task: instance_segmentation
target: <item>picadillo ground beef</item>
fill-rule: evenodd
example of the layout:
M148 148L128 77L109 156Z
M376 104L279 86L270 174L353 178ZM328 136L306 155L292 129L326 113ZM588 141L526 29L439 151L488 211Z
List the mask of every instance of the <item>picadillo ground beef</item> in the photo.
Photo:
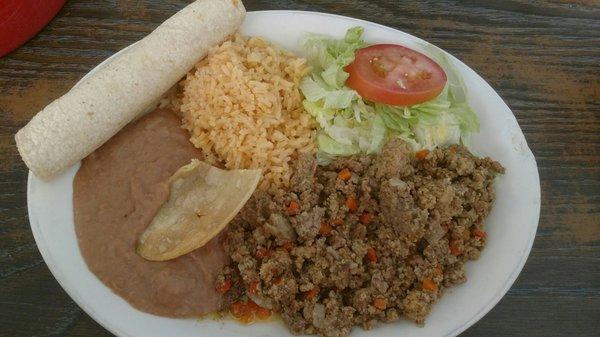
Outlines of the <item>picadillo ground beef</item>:
M317 166L315 156L298 157L289 188L257 193L230 225L225 247L233 262L220 277L218 282L228 281L259 305L277 311L293 333L318 334L324 336L346 336L355 325L369 330L379 322L392 322L404 317L422 325L434 302L438 300L446 288L466 281L464 262L478 257L486 242L484 223L494 199L493 184L497 175L505 171L500 164L488 158L476 158L462 145L415 154L405 142L393 138L377 156L355 156L336 160L326 167Z

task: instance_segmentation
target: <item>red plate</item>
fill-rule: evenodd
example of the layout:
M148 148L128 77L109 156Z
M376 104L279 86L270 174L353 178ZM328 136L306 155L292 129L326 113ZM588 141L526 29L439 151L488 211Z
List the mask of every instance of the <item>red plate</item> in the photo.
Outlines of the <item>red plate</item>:
M0 57L4 56L24 43L37 33L54 17L67 0L0 0Z

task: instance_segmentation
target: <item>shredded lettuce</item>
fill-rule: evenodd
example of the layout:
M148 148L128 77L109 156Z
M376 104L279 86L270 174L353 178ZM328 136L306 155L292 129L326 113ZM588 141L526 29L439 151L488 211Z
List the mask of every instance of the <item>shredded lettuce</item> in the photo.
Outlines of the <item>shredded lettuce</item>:
M376 103L363 100L357 92L344 85L349 75L343 69L353 61L356 50L365 47L367 43L362 39L363 27L354 27L349 29L343 39L334 39L328 36L319 34L308 34L301 43L312 68L312 73L301 81L300 88L305 97L303 104L306 111L313 116L319 125L317 140L319 150L318 157L319 164L326 164L337 156L346 156L361 153L377 153L388 137L399 137L406 140L416 149L426 148L431 149L436 147L459 143L467 143L469 134L479 130L479 122L477 116L467 103L467 91L463 80L457 71L451 59L439 48L428 44L423 47L429 56L437 62L447 74L448 82L442 93L432 100L412 106L394 106Z
M337 40L325 35L317 34L308 34L302 42L302 46L313 69L313 77L316 75L322 79L325 84L334 89L342 89L349 75L342 69L353 61L356 50L366 46L362 36L364 29L358 26L349 29L343 39Z
M478 132L480 127L478 118L476 114L469 105L467 101L467 89L462 77L458 72L453 62L444 51L431 44L426 44L423 47L427 54L443 68L448 78L448 82L445 89L446 95L445 99L450 103L449 112L457 119L460 130L460 139L466 146L469 142L469 136L473 133Z
M346 155L355 154L360 152L367 153L376 153L380 148L386 136L386 126L382 118L376 114L372 114L369 118L356 119L354 116L346 117L338 111L324 106L322 102L310 102L305 100L303 105L306 111L314 117L320 127L320 135L318 138L319 149L330 154L341 155ZM346 153L350 154L341 154L341 152Z
M420 121L414 128L415 139L423 148L431 149L459 143L460 137L460 130L458 121L454 115L447 111L443 111L436 117L435 122Z
M312 115L319 124L321 130L317 139L320 152L330 155L343 156L361 153L374 153L379 150L386 135L386 128L383 119L367 106L357 93L344 85L349 73L344 72L344 67L353 61L356 50L367 45L362 38L363 27L353 27L348 30L343 40L338 40L319 34L310 34L306 36L302 44L313 70L310 76L305 77L299 85L305 97L304 106L306 111ZM326 154L321 158L329 158Z
M358 98L358 94L354 90L348 89L338 89L332 88L325 84L317 75L304 77L300 84L300 87L306 99L310 102L317 102L323 100L324 107L331 108L343 109L350 107L353 100Z
M306 36L302 44L304 49L313 69L312 74L304 78L300 84L300 88L308 101L315 102L322 100L324 107L329 108L344 109L350 107L353 100L359 99L358 93L344 85L349 75L342 69L354 60L354 54L356 50L366 45L362 38L363 27L355 27L348 30L343 40L336 40L320 34L310 34Z
M375 104L376 110L380 116L384 119L387 127L395 131L404 138L408 138L415 139L420 148L432 149L436 147L444 146L459 143L461 138L461 134L464 130L461 126L462 119L455 112L453 108L453 103L449 99L449 86L446 86L442 92L435 99L416 105L403 107L399 107L380 104Z
M319 150L328 154L336 156L347 156L357 154L360 152L360 149L356 146L352 144L343 144L334 140L326 134L321 132L317 136L317 141L319 148Z

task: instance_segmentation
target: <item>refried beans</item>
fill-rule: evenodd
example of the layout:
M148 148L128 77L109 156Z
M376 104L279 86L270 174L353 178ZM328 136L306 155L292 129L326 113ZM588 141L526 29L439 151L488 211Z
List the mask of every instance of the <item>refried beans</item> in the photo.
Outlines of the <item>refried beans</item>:
M81 252L90 270L107 286L137 309L160 316L181 317L197 316L222 309L224 299L214 288L216 275L230 261L220 242L221 235L217 236L203 247L179 258L164 262L149 262L136 253L137 240L168 196L168 178L180 167L189 163L192 158L202 159L202 153L189 142L189 134L180 127L180 119L169 111L157 110L127 126L100 148L83 160L73 184L73 199L75 228Z

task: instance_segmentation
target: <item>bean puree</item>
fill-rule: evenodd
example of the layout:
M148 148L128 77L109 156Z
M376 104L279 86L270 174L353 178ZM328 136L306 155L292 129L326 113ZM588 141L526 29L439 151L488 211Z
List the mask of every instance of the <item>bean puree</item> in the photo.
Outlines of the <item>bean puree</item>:
M80 249L90 270L107 286L137 309L160 316L181 317L197 316L221 309L224 300L214 287L216 277L229 260L220 242L221 235L217 236L203 247L179 258L164 262L149 262L136 253L137 240L168 196L168 178L180 167L189 163L192 158L202 159L202 153L189 142L189 134L181 128L179 118L166 110L156 110L126 127L84 160L74 180L73 189L74 223Z

